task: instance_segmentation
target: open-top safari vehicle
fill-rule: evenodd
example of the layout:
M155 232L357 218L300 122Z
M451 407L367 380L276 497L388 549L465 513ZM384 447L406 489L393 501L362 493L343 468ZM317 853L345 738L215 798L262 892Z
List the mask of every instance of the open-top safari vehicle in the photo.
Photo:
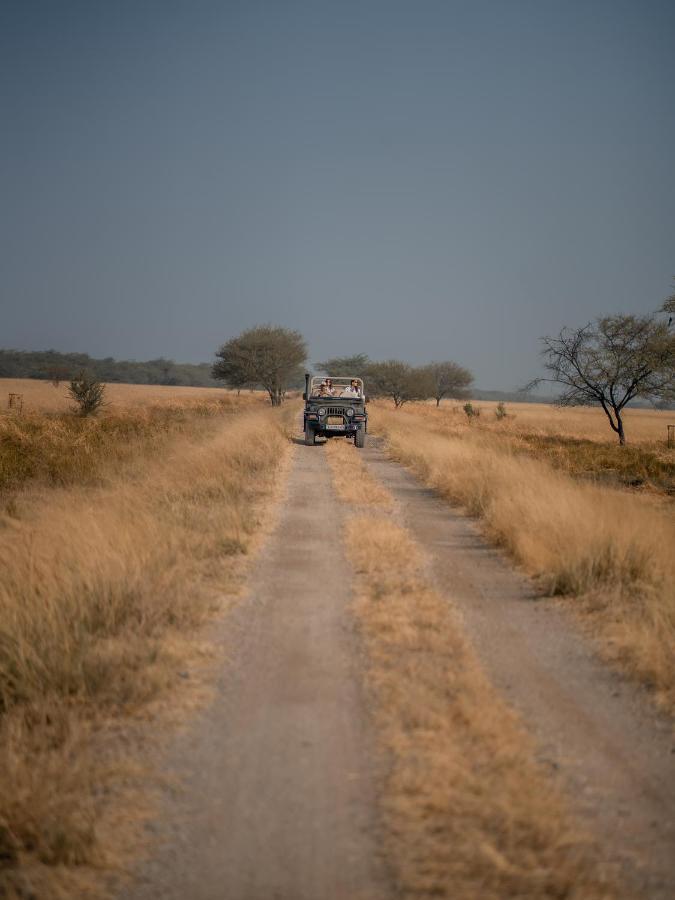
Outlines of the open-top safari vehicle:
M356 377L332 377L310 376L307 372L305 379L304 435L306 445L314 445L318 434L328 438L336 436L346 436L354 439L355 447L364 448L367 428L367 415L363 379Z

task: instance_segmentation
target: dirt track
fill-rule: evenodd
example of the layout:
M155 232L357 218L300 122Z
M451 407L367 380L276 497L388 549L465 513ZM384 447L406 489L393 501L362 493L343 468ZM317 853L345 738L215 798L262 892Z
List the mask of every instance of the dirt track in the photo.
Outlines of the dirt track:
M637 897L675 898L675 745L672 724L654 714L643 691L603 665L556 601L536 599L530 583L510 566L499 553L487 545L474 522L453 509L399 465L390 461L373 442L365 452L370 470L397 499L404 524L428 553L434 582L461 610L465 629L493 683L519 712L539 743L541 756L563 783L580 819L598 839L606 856L616 862Z
M161 897L201 900L373 900L396 896L378 853L375 754L360 686L358 649L345 608L352 585L341 541L342 509L333 492L322 449L296 446L282 515L256 565L248 599L218 627L217 639L225 642L229 658L215 700L171 753L169 762L184 784L184 791L166 801L157 855L140 870L138 886L123 895L138 900ZM597 835L606 854L620 864L635 896L658 899L675 896L675 786L672 729L647 711L646 697L600 665L563 613L552 603L532 600L531 587L482 542L473 523L450 509L372 445L363 458L397 499L404 522L429 553L435 584L462 608L467 631L494 682L523 714L555 776L561 778L582 820Z
M374 755L359 685L355 642L344 607L350 596L349 568L342 549L340 509L321 448L296 447L281 517L256 566L248 598L222 625L217 638L225 642L229 659L214 703L172 753L170 763L186 786L176 798L167 798L166 821L160 832L161 849L156 858L142 868L138 889L123 895L140 900L329 900L376 900L391 896L377 849L373 761Z

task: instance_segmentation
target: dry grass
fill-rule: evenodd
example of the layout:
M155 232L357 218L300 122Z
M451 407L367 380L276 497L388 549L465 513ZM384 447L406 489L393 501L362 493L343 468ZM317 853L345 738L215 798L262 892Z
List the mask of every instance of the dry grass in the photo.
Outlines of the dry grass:
M237 392L221 388L211 388L179 386L118 384L110 383L106 385L105 401L107 410L121 410L126 412L135 407L200 403L215 403L223 399L258 402L263 403L267 399L262 392L243 392L237 399ZM34 379L16 379L0 378L0 412L8 413L8 393L17 393L23 395L23 410L25 414L38 413L64 413L70 411L73 404L68 395L68 382L62 382L56 388L49 381Z
M364 638L378 733L389 758L382 799L387 855L405 897L451 897L455 900L503 900L507 898L606 898L616 896L591 844L578 832L549 776L535 760L535 749L518 722L485 677L451 607L428 583L419 550L404 529L381 511L392 506L386 491L379 485L380 499L373 512L356 515L347 522L346 541L359 575L354 611ZM348 447L334 441L327 448L338 490L343 494L349 481L364 493L377 484Z
M611 430L604 412L598 407L585 407L565 408L543 403L506 403L507 418L500 422L495 418L496 401L472 401L473 406L481 410L480 426L504 430L570 438L577 438L601 442L614 442L617 438ZM624 411L626 433L629 443L664 443L667 436L667 423L675 424L675 412L629 408ZM414 404L415 410L437 420L440 416L458 425L466 426L467 420L462 408L464 401L443 401L438 411L434 404Z
M491 537L510 552L532 574L537 576L545 593L581 596L575 607L591 614L589 620L602 636L605 651L656 690L658 700L666 707L675 710L675 529L670 506L663 507L646 497L580 482L552 468L544 462L515 453L510 445L481 430L467 428L459 435L438 429L426 411L421 415L417 409L395 413L379 407L372 417L373 427L386 437L390 453L415 471L429 485L451 501L463 505L470 514L481 517Z
M0 518L0 896L85 896L90 868L112 863L124 829L109 827L121 786L129 781L129 765L111 752L106 734L147 707L148 703L181 684L180 673L196 645L190 636L240 578L241 563L261 525L260 503L271 496L288 444L286 430L288 412L259 411L212 421L192 437L164 434L161 454L139 453L101 485L22 491L11 514Z
M507 404L507 417L498 421L494 413L497 405L475 401L474 406L481 409L481 416L469 423L460 405L453 401L436 408L428 404L415 404L406 408L406 413L414 412L435 433L457 437L471 435L493 440L516 452L545 459L556 467L571 474L600 482L668 496L675 496L675 450L666 446L667 423L675 423L675 413L662 411L629 409L626 413L629 444L622 448L609 428L603 411L593 408L562 408L537 404Z
M209 401L197 400L110 409L98 417L83 418L66 413L9 415L0 416L0 495L19 488L29 480L53 486L78 485L98 483L127 463L134 463L140 453L162 454L168 438L182 434L199 440L215 419L253 407L251 400L239 400L233 395L225 395Z

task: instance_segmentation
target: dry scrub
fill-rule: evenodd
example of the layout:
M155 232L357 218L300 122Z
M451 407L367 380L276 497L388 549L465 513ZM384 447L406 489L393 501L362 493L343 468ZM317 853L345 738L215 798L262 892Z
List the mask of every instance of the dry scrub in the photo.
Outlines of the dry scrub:
M286 415L260 411L213 421L198 437L165 438L154 460L143 452L100 487L55 488L44 495L19 495L18 513L1 516L0 571L0 896L69 897L86 895L88 868L111 864L125 828L118 826L119 805L110 801L131 778L128 762L111 750L121 742L108 740L115 728L179 682L195 629L236 584L239 557L247 552L260 525L260 501L270 496L287 448Z
M544 592L579 597L577 608L591 614L589 621L600 631L607 653L656 689L658 699L666 708L675 709L675 527L669 507L662 508L648 498L580 482L552 469L547 463L520 455L488 434L467 430L461 435L444 434L415 410L393 413L380 407L372 418L375 429L385 436L390 454L412 468L429 486L483 520L491 537L504 547L538 579Z
M565 472L589 480L648 493L666 498L675 496L675 450L666 446L667 424L673 421L672 413L653 410L630 410L626 412L629 443L621 448L610 431L603 413L598 409L562 408L537 404L508 404L507 415L499 420L495 415L495 405L473 403L482 414L469 422L460 405L445 404L438 409L427 404L413 404L404 411L423 420L425 427L440 435L482 440L511 452L545 460ZM387 412L384 404L375 404Z
M535 751L527 735L485 677L448 601L433 590L425 575L420 553L408 533L380 509L348 519L346 537L349 554L359 573L354 611L364 638L378 733L390 759L382 796L387 856L406 897L450 897L456 900L503 900L507 898L608 898L615 895L586 838L577 831L549 777L535 761ZM333 442L327 447L338 491L373 491L374 481L344 443Z
M187 405L195 403L215 403L223 399L237 398L237 393L224 388L213 388L182 386L107 383L105 395L106 409L127 412L131 409L151 405ZM63 381L56 388L48 380L0 378L0 411L7 411L8 393L22 394L24 413L63 413L69 411L73 404L68 395L69 381ZM239 400L269 403L262 392L245 391L239 396Z
M239 400L233 395L225 395L215 399L142 406L126 409L112 409L97 417L83 418L70 414L43 414L5 415L0 417L0 496L23 485L27 481L36 480L48 485L98 483L110 473L111 469L136 460L141 452L160 454L164 452L167 438L181 434L195 438L201 438L208 423L226 413L236 413L252 406L252 400Z

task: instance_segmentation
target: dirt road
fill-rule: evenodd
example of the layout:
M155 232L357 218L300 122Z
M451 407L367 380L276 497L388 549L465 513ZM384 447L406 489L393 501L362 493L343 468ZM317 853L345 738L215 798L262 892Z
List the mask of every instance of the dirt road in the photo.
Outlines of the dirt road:
M395 497L404 523L428 554L434 583L460 608L465 629L493 683L519 712L538 741L541 757L562 782L580 820L598 838L606 857L615 860L636 897L665 899L675 897L675 740L671 723L653 713L645 692L600 663L592 648L555 601L536 599L530 582L515 571L498 552L488 546L473 521L453 509L399 465L387 459L375 441L364 452L370 470Z
M219 625L216 637L227 646L228 660L215 699L188 734L178 740L168 759L185 788L165 802L156 856L141 867L137 885L122 895L133 900L156 898L205 900L372 900L397 896L379 854L374 745L360 684L359 648L345 608L353 587L341 540L343 508L336 498L322 448L296 446L280 519L257 562L248 598ZM560 609L548 601L532 602L532 587L483 542L473 524L420 485L372 444L361 458L397 499L402 520L428 553L436 586L461 607L468 634L496 685L521 712L555 778L560 778L580 819L598 838L605 854L619 864L634 896L659 900L675 896L675 782L672 728L649 712L645 696L602 666Z
M138 887L123 896L143 900L337 900L380 900L391 895L377 849L373 752L356 666L358 654L344 607L350 596L350 576L341 541L341 513L321 449L296 446L283 507L278 523L256 565L248 599L223 624L218 638L225 642L229 658L215 701L188 736L181 739L171 755L171 767L185 786L176 798L167 798L157 856L141 868Z

